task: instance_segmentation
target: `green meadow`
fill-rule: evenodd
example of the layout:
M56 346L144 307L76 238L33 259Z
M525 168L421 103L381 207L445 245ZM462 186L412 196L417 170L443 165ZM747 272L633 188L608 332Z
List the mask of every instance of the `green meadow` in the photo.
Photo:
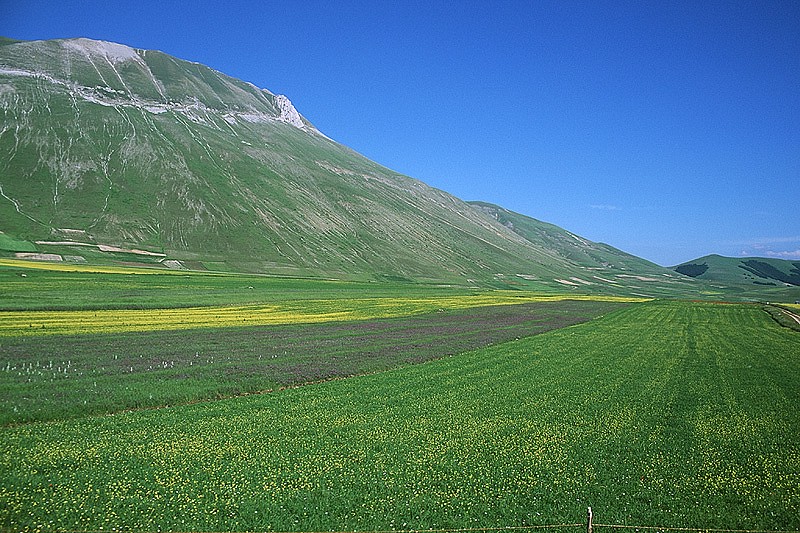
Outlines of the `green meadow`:
M320 303L314 300L297 304L306 314L289 315L290 323L255 327L260 314L286 321L287 313L269 312L261 308L242 324L223 328L217 314L208 313L210 324L196 329L198 308L171 310L187 322L164 325L164 329L154 329L158 321L149 322L150 330L61 334L48 333L56 329L51 322L46 329L21 324L19 336L10 335L14 327L0 328L0 389L5 393L0 399L0 424L60 419L149 407L156 407L263 392L303 384L385 370L406 364L418 363L582 322L623 306L624 302L584 300L547 300L497 306L504 298L489 299L485 297L448 298L448 307L422 313L429 301L392 299L380 306L371 300L342 300L342 308L360 303L362 315L382 311L379 318L335 322L329 315L308 315ZM25 315L72 315L76 312L37 311ZM0 321L12 322L17 313L0 313ZM110 311L111 318L124 316L122 311ZM294 321L300 319L321 318L315 322ZM445 301L436 298L435 303L441 307ZM494 304L479 306L489 300Z
M182 271L153 268L37 262L0 258L0 308L4 311L45 310L167 309L172 308L243 305L347 298L412 297L450 296L476 294L475 290L436 285L400 283L373 283L315 279L292 278L220 272Z
M590 505L598 523L638 526L796 531L800 526L800 336L779 324L759 305L651 301L601 304L612 307L591 309L584 303L543 302L491 307L508 313L489 330L511 329L512 335L479 341L439 357L434 347L447 345L463 335L427 331L426 357L386 361L346 379L326 379L301 387L283 387L264 393L143 410L116 410L100 416L71 416L4 426L0 433L0 526L23 530L328 531L462 529L581 523ZM399 333L370 338L378 354L411 340L407 333L425 323L398 323L387 320L340 322L341 330L310 330L308 338L346 345L360 338L358 323ZM417 317L449 316L467 332L466 322L484 323L493 312L468 318L472 310L440 310ZM261 326L246 333L273 332L276 338L301 338L302 330L279 333L279 326ZM537 314L553 327L534 328ZM41 336L21 342L46 342L59 336ZM163 373L143 374L144 378L163 379Z

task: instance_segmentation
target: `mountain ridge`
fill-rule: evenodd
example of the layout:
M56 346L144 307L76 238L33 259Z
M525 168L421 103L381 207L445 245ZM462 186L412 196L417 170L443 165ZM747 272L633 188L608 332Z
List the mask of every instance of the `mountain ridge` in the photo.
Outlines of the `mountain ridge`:
M319 133L311 123L300 115L286 95L278 95L249 83L238 80L201 64L176 59L159 51L138 49L112 42L78 38L46 41L23 41L5 42L4 46L25 43L30 48L42 48L48 51L45 57L50 61L35 61L29 69L3 69L2 74L41 78L68 88L72 97L79 97L102 106L116 106L123 105L137 107L154 114L160 114L168 110L201 115L212 109L227 111L226 120L245 120L251 122L279 120L304 130ZM188 94L185 87L174 87L164 81L175 67L176 61L195 66L201 76L207 78L205 87L201 84L193 84ZM70 78L73 68L79 68L81 62L91 65L97 74L87 79L96 85L82 85ZM37 58L36 50L25 50L25 59ZM63 48L61 55L52 49L54 43ZM132 77L140 83L135 85L125 82ZM272 108L273 113L264 113L264 106ZM153 68L160 74L157 78Z
M592 242L560 228L489 204L470 204L422 182L386 168L325 136L294 108L289 99L199 64L178 59L164 53L80 38L45 41L0 40L0 233L0 253L59 256L61 260L134 262L172 268L195 268L381 281L385 279L552 291L604 292L650 296L699 293L702 283L606 245Z

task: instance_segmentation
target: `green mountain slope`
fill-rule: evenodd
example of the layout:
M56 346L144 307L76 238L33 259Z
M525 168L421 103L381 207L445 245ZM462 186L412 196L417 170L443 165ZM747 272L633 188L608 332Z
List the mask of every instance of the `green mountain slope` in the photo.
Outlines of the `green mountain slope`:
M323 136L296 111L288 99L209 69L156 52L137 50L116 44L78 39L58 41L10 43L0 47L0 101L2 117L0 180L2 231L10 236L37 242L95 244L150 251L177 260L199 260L211 266L280 273L455 280L491 278L498 268L524 271L531 258L549 255L479 215L458 199L380 166ZM94 254L94 248L71 246L74 255ZM474 260L485 255L492 261Z
M702 283L552 226L488 205L478 208L421 182L382 167L320 133L286 98L196 63L180 60L163 53L85 39L22 41L0 39L0 254L81 262L131 262L178 268L199 268L366 280L388 279L547 290L655 295L696 294Z
M603 243L592 242L555 225L532 218L485 202L474 201L469 203L532 243L537 243L555 251L569 261L588 268L593 268L599 265L621 271L633 271L644 274L648 273L658 275L664 274L664 268L656 264L630 254Z
M469 202L475 209L501 224L531 243L551 250L571 266L557 282L563 286L598 292L607 291L654 295L677 295L683 293L693 293L702 289L693 286L683 277L658 265L605 244L591 241L552 224L523 215L486 202Z

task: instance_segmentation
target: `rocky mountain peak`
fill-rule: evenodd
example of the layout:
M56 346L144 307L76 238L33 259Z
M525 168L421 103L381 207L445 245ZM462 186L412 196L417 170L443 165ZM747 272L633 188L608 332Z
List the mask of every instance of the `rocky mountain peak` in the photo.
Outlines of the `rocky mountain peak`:
M83 38L75 38L62 41L62 48L88 56L100 56L113 62L118 63L130 60L140 60L136 50L126 45L104 41L94 40Z
M319 133L310 122L303 118L288 98L233 78L201 64L181 60L159 52L136 49L123 44L83 38L48 41L17 41L3 47L0 56L0 75L15 78L39 79L54 91L69 94L71 101L120 109L139 109L150 114L176 113L195 123L213 124L222 120L229 123L240 121L247 123L280 122L313 134Z
M292 103L286 95L275 95L274 99L275 105L279 113L278 119L301 129L306 129L306 125L301 116Z

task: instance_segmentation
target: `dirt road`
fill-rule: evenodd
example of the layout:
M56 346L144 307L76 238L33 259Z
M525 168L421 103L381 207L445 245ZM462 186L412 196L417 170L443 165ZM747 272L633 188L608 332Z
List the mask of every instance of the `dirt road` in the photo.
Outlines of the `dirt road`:
M797 314L786 309L782 309L782 311L800 325L800 315Z

